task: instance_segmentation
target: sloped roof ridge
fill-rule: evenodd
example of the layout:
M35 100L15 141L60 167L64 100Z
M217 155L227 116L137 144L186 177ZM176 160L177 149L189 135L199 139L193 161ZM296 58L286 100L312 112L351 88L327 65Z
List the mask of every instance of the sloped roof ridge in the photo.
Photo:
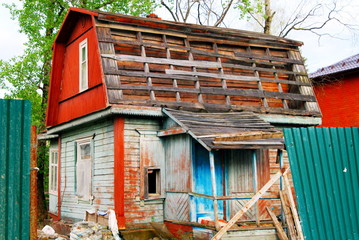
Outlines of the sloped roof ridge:
M359 68L359 54L355 54L355 55L349 57L342 60L338 62L325 67L320 68L316 71L312 73L308 74L310 78L314 78L331 74L342 72L354 69Z
M298 41L290 39L262 33L258 32L251 31L231 28L226 28L210 26L194 24L190 23L177 22L168 20L164 20L159 18L149 18L134 16L115 13L98 10L85 9L79 8L71 8L72 11L84 12L82 11L92 12L96 14L101 14L106 15L117 16L134 19L167 24L167 25L178 26L186 28L190 28L203 31L214 32L221 32L231 36L235 35L243 37L245 36L252 39L260 38L269 41L275 41L279 42L283 44L287 44L299 46L303 45L303 42Z

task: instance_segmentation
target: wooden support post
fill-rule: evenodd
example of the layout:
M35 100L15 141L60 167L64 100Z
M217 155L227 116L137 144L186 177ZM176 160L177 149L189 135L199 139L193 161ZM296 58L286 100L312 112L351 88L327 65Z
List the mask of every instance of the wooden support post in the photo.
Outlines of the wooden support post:
M253 150L252 155L252 161L253 177L253 188L254 192L257 192L258 188L257 173L257 157L256 150ZM256 201L255 206L255 213L256 225L259 226L260 226L259 211L258 201L257 203Z
M37 225L38 213L37 192L37 169L38 171L37 164L37 137L36 126L31 126L31 137L30 158L30 189L31 187L30 194L30 240L36 240L37 238Z
M213 200L214 212L214 219L215 225L217 232L220 228L220 227L218 219L218 200L216 199L217 195L216 190L216 183L215 168L214 159L214 155L212 151L209 152L210 168L211 174L212 190L212 194L214 198Z
M125 119L122 117L117 117L114 121L114 147L115 145L114 154L114 204L117 221L119 229L126 229L125 208L125 178L124 155L124 135Z
M283 175L281 174L285 175L288 169L286 169L282 174L282 170L276 173L249 201L245 204L241 210L237 212L227 224L211 239L213 240L219 240L240 218L241 217L258 201L261 196L265 194L265 192Z
M296 208L292 193L288 177L285 174L284 176L284 181L285 191L287 191L288 201L289 199L290 206L294 220L297 231L298 237L300 240L304 240L304 238L301 225L300 222L299 216Z
M279 165L280 169L282 169L284 164L283 159L283 151L282 149L278 149L277 152L277 157L279 160ZM284 213L283 210L283 206L281 210L281 215L283 223L287 222L286 221L286 218ZM280 190L283 190L283 175L280 179Z
M291 212L288 200L286 193L286 191L280 191L280 197L282 205L282 208L284 212L288 229L289 235L291 240L295 240L297 239L296 234L297 236L296 231L294 226L293 217L291 213Z
M277 231L277 234L280 240L288 240L288 236L287 238L286 234L277 218L273 212L267 207L266 206L267 211L269 214L271 218L272 219Z

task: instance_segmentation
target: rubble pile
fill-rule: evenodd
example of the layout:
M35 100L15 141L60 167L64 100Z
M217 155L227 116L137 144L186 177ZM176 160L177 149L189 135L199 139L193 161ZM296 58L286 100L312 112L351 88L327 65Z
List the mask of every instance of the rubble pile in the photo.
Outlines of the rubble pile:
M38 230L37 235L37 239L40 240L53 240L51 239L58 240L68 240L69 238L67 236L61 235L55 232L55 230L51 227L47 225L41 230Z
M101 225L93 222L83 221L84 222L79 222L74 224L71 231L70 236L70 240L112 240L116 239L113 236L111 231L107 229L107 227Z

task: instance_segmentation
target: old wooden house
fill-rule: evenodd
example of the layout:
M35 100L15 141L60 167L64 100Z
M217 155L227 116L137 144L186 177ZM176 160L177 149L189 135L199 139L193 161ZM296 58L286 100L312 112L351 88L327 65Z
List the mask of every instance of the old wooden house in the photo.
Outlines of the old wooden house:
M314 72L309 75L313 82L316 96L323 115L321 127L348 127L359 126L359 109L358 105L359 101L359 54L356 54L331 65L323 67Z
M56 219L65 218L82 219L88 209L114 209L121 229L129 229L155 222L164 222L171 228L175 223L191 228L213 220L218 225L221 219L228 221L279 169L283 163L282 150L284 146L280 129L284 127L318 125L321 121L321 115L299 51L300 42L252 32L165 21L83 9L71 8L54 42L51 80L47 116L47 138L51 140L50 157L50 213ZM260 222L269 218L263 207L270 206L279 214L278 181L241 220Z

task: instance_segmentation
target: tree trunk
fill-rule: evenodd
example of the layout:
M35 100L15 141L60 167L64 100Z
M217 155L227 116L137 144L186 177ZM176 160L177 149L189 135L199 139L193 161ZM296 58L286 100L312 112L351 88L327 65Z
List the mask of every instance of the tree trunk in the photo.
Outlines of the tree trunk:
M276 12L272 12L270 5L270 0L265 0L265 18L264 33L267 34L271 34L271 26L273 17L275 13Z
M48 148L45 141L40 141L38 144L38 166L40 170L38 173L38 181L37 185L38 189L38 220L39 224L43 223L48 217L48 205L46 199L45 192L49 189L45 189L45 180L48 180L48 169L49 163ZM51 68L51 58L47 57L45 53L43 65L42 93L41 108L42 109L41 124L38 128L39 133L46 130L46 111L48 99L49 83ZM48 28L46 31L47 38L53 34L53 28ZM51 56L51 53L48 54Z

